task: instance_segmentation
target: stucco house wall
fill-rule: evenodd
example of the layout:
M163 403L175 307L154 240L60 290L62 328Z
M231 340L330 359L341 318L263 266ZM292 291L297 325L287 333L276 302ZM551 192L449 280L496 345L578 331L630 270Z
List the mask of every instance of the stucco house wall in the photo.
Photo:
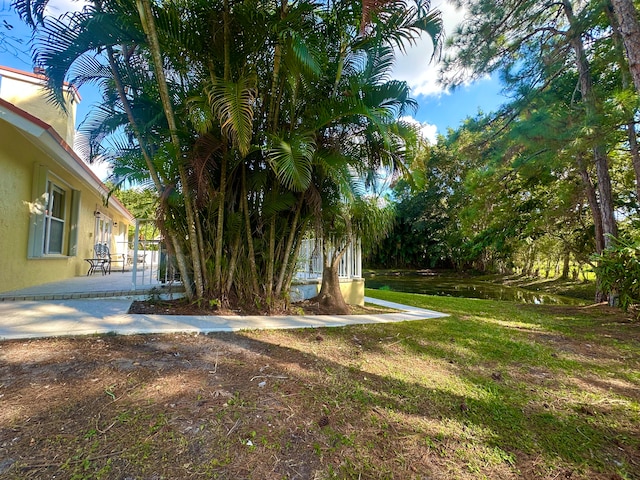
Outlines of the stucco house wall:
M73 141L67 130L66 115L58 121L52 120L62 132L36 116L37 105L30 87L25 89L28 99L29 112L0 97L0 293L86 274L89 264L83 259L94 257L93 250L99 220L94 212L99 212L103 223L107 220L110 233L111 252L116 253L120 245L126 245L127 228L135 219L114 197L104 206L107 189L88 167L73 151L62 135ZM0 68L0 95L6 87L5 69ZM49 115L51 106L40 96L45 116ZM12 85L11 91L17 91Z
M55 103L47 101L47 92L42 88L47 79L41 74L21 71L6 67L0 67L0 98L29 113L50 126L57 132L67 145L74 146L76 113L76 106L81 100L79 93L72 85L66 85L64 94L66 102L64 113Z

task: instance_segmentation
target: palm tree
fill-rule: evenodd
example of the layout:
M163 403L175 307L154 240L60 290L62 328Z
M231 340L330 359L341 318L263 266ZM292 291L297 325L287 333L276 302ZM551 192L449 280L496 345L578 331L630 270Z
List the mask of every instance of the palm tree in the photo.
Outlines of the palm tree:
M331 89L324 92L330 100L326 105L326 113L317 124L318 157L326 160L318 165L318 187L323 201L318 212L317 234L322 240L324 264L321 290L316 300L341 312L348 311L339 287L338 268L341 259L349 246L358 238L366 238L373 242L384 237L391 226L391 210L363 197L365 184L371 173L383 168L392 175L407 171L406 165L417 140L416 131L396 120L416 105L406 84L388 78L395 58L392 46L403 48L406 42L412 42L420 32L428 32L436 46L440 35L439 18L419 5L414 9L406 8L405 2L378 2L375 7L378 23L359 28L365 33L349 42L335 43L336 55L340 58Z
M158 163L158 152L164 150L163 144L169 140L169 135L153 135L160 130L167 131L166 123L158 118L157 106L162 105L157 98L159 84L139 66L149 64L148 50L144 50L145 39L139 19L129 16L136 3L125 0L116 2L96 2L80 11L53 18L44 16L45 1L30 2L26 0L13 3L19 14L35 29L36 37L35 61L45 67L52 98L60 103L62 92L61 87L69 75L74 84L96 83L101 86L105 100L103 107L99 112L106 120L102 130L95 135L93 139L102 139L106 129L112 133L124 127L129 136L127 150L133 146L143 159L147 174L152 181L161 199L168 199L167 194L176 183L165 166ZM190 273L185 256L182 252L179 229L167 228L163 231L174 247L179 267L184 280L187 296L192 297ZM159 222L163 226L171 227L173 222ZM163 210L167 213L171 210L167 204Z
M352 177L383 166L399 172L407 154L407 131L394 120L413 104L405 84L388 79L393 59L391 45L404 46L424 30L438 40L440 20L421 3L411 8L398 1L379 6L363 29L361 3L344 0L319 5L311 1L191 0L184 2L150 2L146 0L97 0L83 11L55 19L42 17L44 0L16 0L17 11L36 28L37 60L46 67L53 97L59 96L64 81L99 83L105 100L93 121L87 123L93 142L92 153L111 154L114 162L131 176L141 177L131 166L141 166L162 199L159 222L179 258L179 267L188 288L192 277L196 287L188 296L214 298L224 302L236 297L271 308L278 305L291 283L302 238L311 225L322 226L333 205L340 205L340 212L349 212L348 203L354 199ZM357 224L346 215L341 214L346 226ZM327 226L317 231L330 237Z

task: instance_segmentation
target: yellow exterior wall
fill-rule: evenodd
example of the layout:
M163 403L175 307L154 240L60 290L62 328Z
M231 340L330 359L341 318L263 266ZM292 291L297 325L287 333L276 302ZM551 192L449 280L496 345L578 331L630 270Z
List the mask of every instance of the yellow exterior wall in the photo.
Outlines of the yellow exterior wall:
M128 220L110 208L104 207L98 192L81 180L73 176L32 144L24 135L12 126L4 122L0 122L0 212L0 293L86 274L89 265L83 258L93 257L94 233L95 221L94 212L96 208L119 223L112 236L115 243L116 233L126 231ZM57 181L72 189L81 191L78 227L77 253L75 256L53 255L42 258L28 258L28 249L30 218L30 208L34 201L32 189L35 170L37 165L43 165ZM65 239L71 226L66 222ZM66 218L69 218L70 203L68 200ZM112 244L112 252L116 251ZM126 239L126 233L121 238Z
M46 92L43 87L44 79L35 78L25 74L16 73L9 71L0 71L0 97L53 127L63 140L73 148L74 143L76 114L77 96L73 89L69 89L65 92L66 108L66 114L56 105L46 100Z
M365 302L364 299L365 280L361 278L355 278L351 279L345 279L340 281L340 287L343 297L347 304L354 305L364 306ZM295 301L311 298L319 294L321 287L321 280L309 280L299 283L294 283L291 288L292 300Z
M127 228L130 218L124 209L104 206L100 188L104 188L97 179L87 172L67 150L74 144L76 104L81 100L76 90L70 86L65 87L66 113L56 105L47 101L44 76L0 66L0 98L18 108L3 106L4 111L8 112L7 117L0 117L0 292L6 292L86 274L89 264L84 259L94 257L96 222L94 212L99 211L102 217L118 223L112 232L110 249L112 253L126 253ZM51 180L65 191L64 239L63 254L42 255L43 215L32 215L33 211L42 213L44 192L47 179ZM77 231L76 249L70 248L72 231ZM60 144L58 139L48 131L47 126L51 126L67 146ZM28 118L24 111L39 120ZM72 210L78 214L74 222ZM29 239L41 238L36 242Z
M341 291L345 300L347 304L354 305L364 306L365 303L364 298L364 293L365 283L364 279L351 279L353 280L340 282Z

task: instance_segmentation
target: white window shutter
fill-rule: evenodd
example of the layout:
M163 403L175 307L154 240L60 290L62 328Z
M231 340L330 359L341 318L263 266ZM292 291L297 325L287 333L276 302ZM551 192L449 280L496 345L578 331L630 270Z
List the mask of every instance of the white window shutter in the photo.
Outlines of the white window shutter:
M28 257L31 258L43 257L44 239L44 211L48 202L47 183L48 170L43 166L36 163L34 167L31 201L29 205L30 211L30 221L28 245Z

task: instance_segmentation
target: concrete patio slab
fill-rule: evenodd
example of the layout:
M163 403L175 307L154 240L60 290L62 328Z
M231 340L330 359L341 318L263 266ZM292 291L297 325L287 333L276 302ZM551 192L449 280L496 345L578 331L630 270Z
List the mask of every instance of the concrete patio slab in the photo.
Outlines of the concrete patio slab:
M132 272L113 272L107 275L96 274L89 276L79 276L58 281L21 289L0 293L0 302L15 301L44 300L59 300L85 298L122 296L137 294L145 294L153 290L159 292L171 290L182 290L181 284L164 284L157 281L151 271L147 269L138 271L135 278Z

